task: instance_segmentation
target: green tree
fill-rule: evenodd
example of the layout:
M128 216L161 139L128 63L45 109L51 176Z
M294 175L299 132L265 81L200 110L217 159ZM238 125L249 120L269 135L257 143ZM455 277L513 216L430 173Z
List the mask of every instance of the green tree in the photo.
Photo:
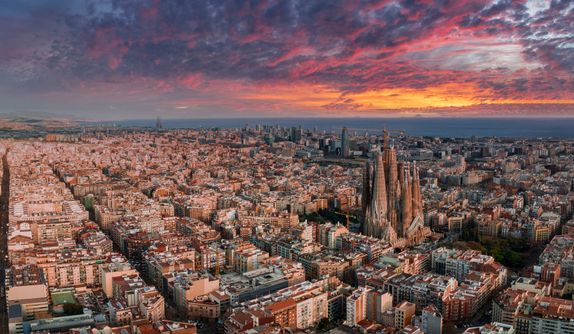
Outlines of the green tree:
M328 318L323 318L317 322L315 326L315 329L318 331L325 331L331 328L332 326L332 325Z
M67 315L76 315L83 314L83 306L79 304L73 303L64 303L63 306L64 314Z

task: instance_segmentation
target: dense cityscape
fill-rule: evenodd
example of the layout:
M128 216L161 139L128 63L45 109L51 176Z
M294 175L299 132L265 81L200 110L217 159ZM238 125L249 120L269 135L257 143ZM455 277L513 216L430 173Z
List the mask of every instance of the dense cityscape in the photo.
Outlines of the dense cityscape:
M0 334L574 334L574 0L0 0Z
M444 333L491 334L569 333L574 331L574 221L572 217L574 162L574 140L479 138L447 138L410 136L402 130L385 129L371 134L346 129L331 132L295 127L259 125L225 129L163 129L158 119L157 129L85 128L80 132L52 132L41 138L2 140L2 217L2 264L6 270L3 333L139 334L240 333Z

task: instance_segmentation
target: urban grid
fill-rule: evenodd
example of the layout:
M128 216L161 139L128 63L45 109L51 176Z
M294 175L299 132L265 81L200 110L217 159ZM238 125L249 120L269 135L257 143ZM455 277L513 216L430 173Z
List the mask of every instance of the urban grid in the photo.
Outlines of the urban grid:
M159 119L157 129L84 128L81 133L49 133L42 138L3 140L2 204L7 209L2 217L3 261L5 272L6 333L130 333L143 334L323 332L338 333L567 333L574 332L574 223L572 219L574 142L569 140L457 139L409 136L402 130L382 130L382 134L354 133L345 128L339 133L292 127L260 125L229 129L164 130Z
M574 334L574 0L0 0L0 334Z

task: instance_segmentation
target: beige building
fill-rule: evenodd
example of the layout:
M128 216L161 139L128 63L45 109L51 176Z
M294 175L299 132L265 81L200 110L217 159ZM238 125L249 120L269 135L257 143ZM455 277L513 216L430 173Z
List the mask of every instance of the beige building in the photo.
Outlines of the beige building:
M143 317L153 322L156 322L165 318L165 301L163 296L153 287L146 287L137 290L136 293L139 306L139 310Z
M37 284L35 285L29 285L17 286L7 289L7 298L6 298L8 306L21 304L23 320L27 320L34 319L36 314L41 313L48 312L49 306L49 295L47 286L43 284Z
M407 301L404 301L395 307L395 328L401 329L411 324L412 319L415 314L416 309L416 305Z
M352 294L347 297L346 302L346 319L345 324L351 327L356 326L360 322L366 318L367 314L367 296L370 288L359 287Z
M328 292L323 291L322 287L318 286L310 290L297 294L292 297L296 303L296 318L297 328L302 329L309 328L322 319L328 318Z
M242 249L235 251L234 256L234 271L239 273L243 273L251 271L259 268L269 257L268 253L257 248L254 246L246 249Z
M111 262L105 266L100 269L102 289L107 296L111 297L113 293L113 288L112 281L114 277L120 277L124 275L138 274L137 270L131 267L131 266L128 262L119 261L115 262Z
M173 298L175 303L180 310L184 310L188 309L188 302L193 300L198 297L202 296L219 289L220 285L219 279L216 278L208 274L197 273L187 274L177 276L173 284Z

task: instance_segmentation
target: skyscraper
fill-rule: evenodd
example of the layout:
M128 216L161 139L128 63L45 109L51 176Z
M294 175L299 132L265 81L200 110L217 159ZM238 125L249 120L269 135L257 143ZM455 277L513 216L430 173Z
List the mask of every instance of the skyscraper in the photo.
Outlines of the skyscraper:
M341 156L344 158L349 158L350 156L350 148L348 135L348 131L347 127L343 127L341 137Z
M298 127L292 127L290 130L290 140L297 143L301 141L303 132L301 127L300 126Z

